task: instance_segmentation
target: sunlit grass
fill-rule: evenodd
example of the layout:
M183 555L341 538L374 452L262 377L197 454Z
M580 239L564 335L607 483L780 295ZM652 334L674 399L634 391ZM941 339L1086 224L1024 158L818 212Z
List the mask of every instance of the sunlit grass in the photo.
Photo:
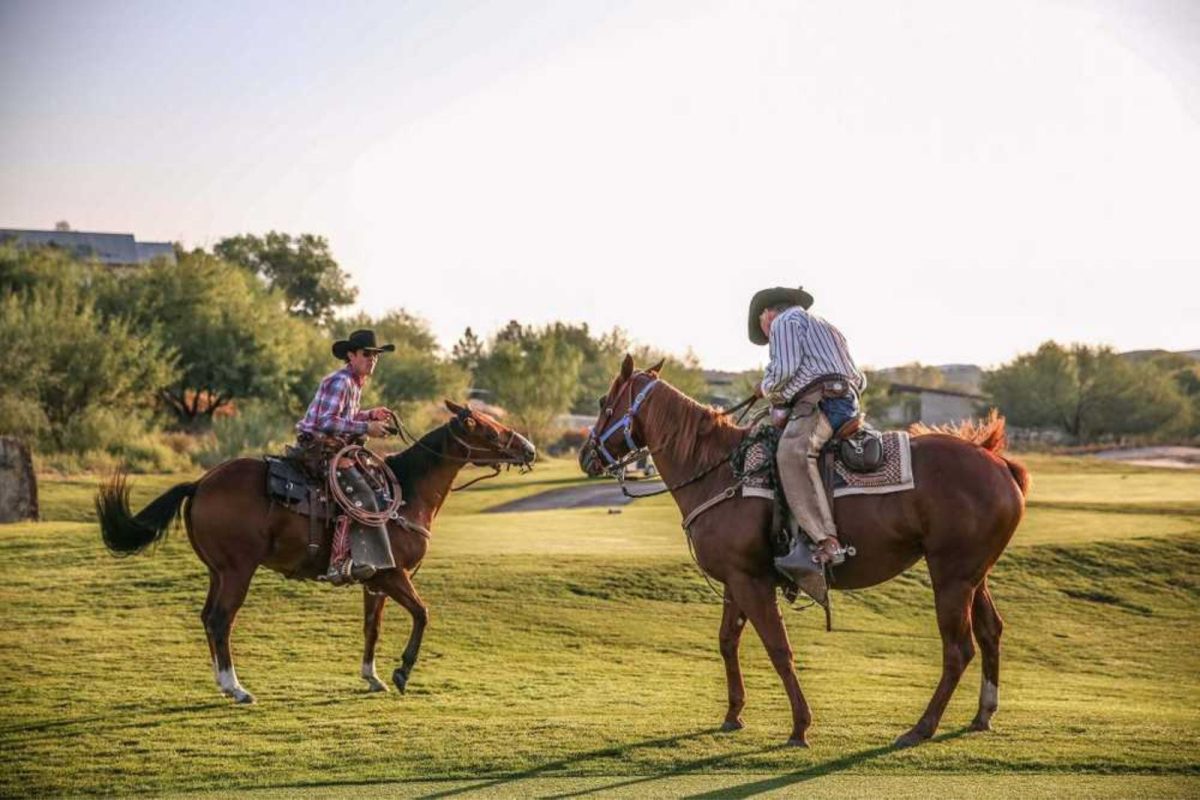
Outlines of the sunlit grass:
M1200 475L1104 468L1085 472L1093 491L1081 489L1072 462L1038 461L1034 498L1073 507L1035 506L992 578L993 595L1006 622L1000 710L993 733L961 735L975 708L980 678L977 658L946 713L940 740L906 752L886 747L920 715L938 677L941 655L924 566L874 590L835 596L835 633L825 634L818 614L785 612L803 684L815 715L810 751L780 748L790 728L786 699L755 635L748 631L741 651L748 692L747 729L731 736L714 732L724 713L724 672L715 644L720 607L691 564L670 499L644 501L611 515L606 508L509 514L477 513L491 505L578 479L574 463L562 461L452 497L436 526L429 558L415 581L433 615L408 694L367 695L357 674L361 643L361 594L258 574L233 637L239 676L260 701L254 707L232 707L214 688L199 615L208 577L184 537L175 532L153 556L116 560L107 555L89 518L93 480L42 482L45 522L0 526L0 795L266 790L261 796L292 796L305 786L317 796L460 791L479 781L485 792L527 796L611 791L628 797L813 792L857 796L981 796L1195 795L1200 761L1200 633L1200 518L1179 508L1197 499ZM390 605L380 648L379 672L390 674L409 632L407 614ZM137 506L178 481L195 476L137 476L133 487ZM1141 488L1132 514L1113 492L1130 481ZM430 779L440 782L399 786L391 782Z

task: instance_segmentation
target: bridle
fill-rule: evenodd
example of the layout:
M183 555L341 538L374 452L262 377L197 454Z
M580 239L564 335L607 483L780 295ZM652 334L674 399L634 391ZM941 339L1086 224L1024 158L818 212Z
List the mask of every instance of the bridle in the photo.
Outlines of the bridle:
M633 384L635 379L642 375L650 376L652 374L639 372L632 375L616 394L615 399L619 400L621 394L625 393L632 398L624 415L613 423L601 434L597 435L598 423L589 434L588 441L603 458L605 462L604 473L611 475L620 471L623 476L623 467L643 457L646 446L639 447L633 440L632 431L634 421L639 410L649 394L659 384L659 379L654 377L633 397ZM610 438L619 431L623 433L628 452L619 458L612 455L606 446ZM611 418L614 406L609 405L605 410L606 416Z
M451 491L460 491L480 481L497 477L501 471L501 466L518 466L519 471L524 472L531 470L530 465L523 461L517 461L510 457L496 457L491 455L497 448L509 452L514 441L520 435L514 430L510 429L508 438L502 443L497 439L494 447L479 447L471 444L456 433L454 427L455 422L465 430L471 412L467 408L455 413L453 418L445 425L448 436L466 450L466 456L455 456L430 448L406 429L397 417L393 414L394 429L402 441L419 448L441 459L484 466L491 466L492 472L481 476L458 486L451 487ZM489 455L483 456L472 455L477 451Z

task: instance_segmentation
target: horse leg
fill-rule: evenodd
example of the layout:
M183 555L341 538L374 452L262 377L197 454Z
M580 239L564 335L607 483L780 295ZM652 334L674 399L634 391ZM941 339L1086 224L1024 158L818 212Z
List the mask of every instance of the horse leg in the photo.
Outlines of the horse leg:
M1003 626L1002 620L995 607L985 578L976 591L972 607L972 622L974 634L981 650L983 662L980 697L978 712L970 727L975 731L990 730L990 721L998 706L998 691L1000 656L1000 642Z
M388 686L378 678L375 668L375 653L382 621L383 610L387 599L387 594L375 593L364 587L363 597L364 603L364 650L361 671L361 676L369 685L369 692L388 692Z
M222 693L240 703L254 703L254 697L242 687L236 675L230 648L230 636L237 612L241 607L253 576L254 568L237 568L221 573L214 572L214 577L210 583L210 605L206 604L207 613L204 622L213 654L214 671L217 683Z
M413 622L409 640L403 652L401 666L395 669L392 676L393 682L402 694L405 690L407 681L419 654L424 630L428 622L428 608L418 595L409 575L403 568L397 567L381 574L381 579L372 582L372 587L385 592L390 597L409 611Z
M926 710L915 726L895 741L896 747L910 747L932 737L937 728L946 706L975 650L971 637L971 604L976 588L966 581L955 580L940 584L935 577L934 582L935 603L939 630L943 645L943 659L942 676Z
M210 661L214 666L214 675L216 670L216 648L208 623L209 617L220 587L220 578L218 573L210 568L209 570L210 584L205 603L200 615L202 624L205 628L206 638L210 652Z
M744 706L745 694L744 685L739 660L739 646L746 618L734 601L728 587L724 594L723 615L719 633L720 651L724 661L728 688L728 709L721 730L726 732L738 730L745 726L739 715Z
M793 716L793 729L787 744L807 747L806 732L811 723L811 712L804 697L794 670L793 654L775 596L775 586L771 578L754 578L747 575L739 575L731 578L729 587L738 606L754 626L787 692Z

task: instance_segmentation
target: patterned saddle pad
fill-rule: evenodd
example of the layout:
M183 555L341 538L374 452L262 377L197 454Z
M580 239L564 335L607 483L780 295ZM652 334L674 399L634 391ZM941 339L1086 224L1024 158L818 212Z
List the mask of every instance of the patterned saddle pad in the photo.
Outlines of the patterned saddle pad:
M839 461L834 461L833 494L835 498L857 494L884 494L914 489L909 433L902 431L890 431L883 434L884 463L878 470L868 473L859 473L849 470ZM755 433L740 452L733 465L737 474L744 477L742 495L775 499L776 478L774 459L777 436Z
M834 461L833 494L834 498L857 494L882 494L904 491L915 488L911 460L911 445L908 432L903 431L888 431L882 435L884 462L878 470L868 473L860 473L849 470L838 460Z

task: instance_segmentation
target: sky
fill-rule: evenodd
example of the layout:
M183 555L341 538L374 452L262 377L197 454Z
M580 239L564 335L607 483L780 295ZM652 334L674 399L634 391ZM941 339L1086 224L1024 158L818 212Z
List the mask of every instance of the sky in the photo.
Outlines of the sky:
M760 287L802 285L817 298L812 310L842 329L860 366L960 363L999 365L1049 339L1133 348L1200 349L1200 4L1191 0L946 2L454 2L79 2L0 0L0 226L112 231L206 247L229 235L275 230L323 234L360 293L355 309L377 314L400 307L425 319L447 349L468 325L485 336L508 322L584 321L596 331L620 326L638 341L681 354L690 348L709 368L744 369L765 364L766 352L745 337L748 299Z

